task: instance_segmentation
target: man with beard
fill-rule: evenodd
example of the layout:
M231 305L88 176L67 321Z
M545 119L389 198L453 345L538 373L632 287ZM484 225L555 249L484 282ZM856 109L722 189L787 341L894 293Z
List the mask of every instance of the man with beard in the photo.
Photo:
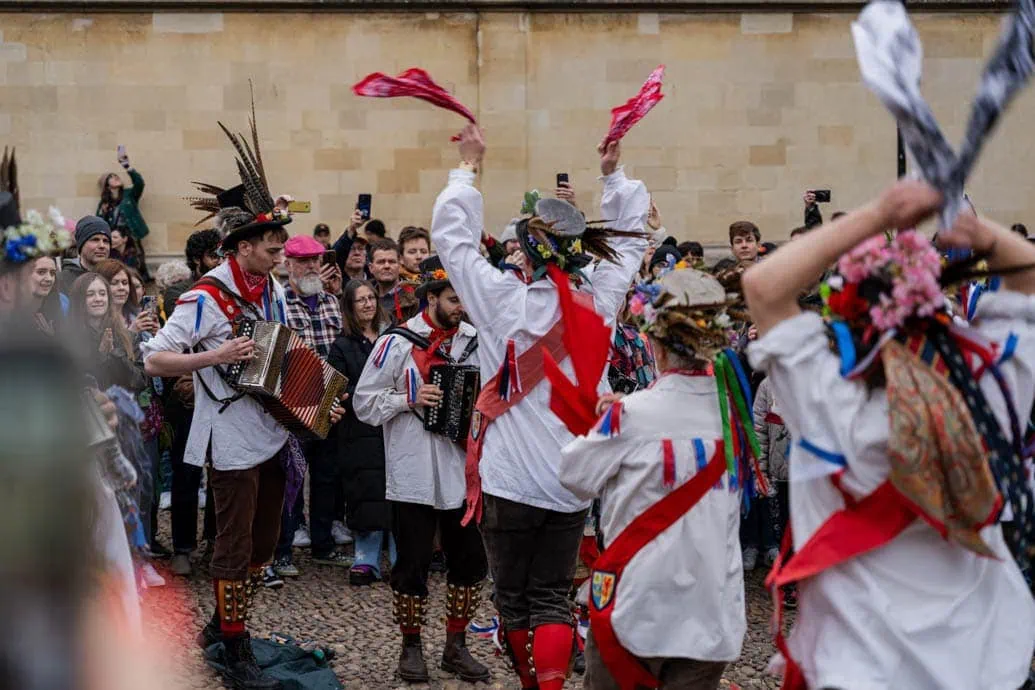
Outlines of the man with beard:
M414 295L415 285L411 283L405 283L400 280L400 248L393 240L381 238L369 245L369 270L378 288L379 298L386 313L393 323L400 323L412 316L417 305L417 300Z
M379 338L357 384L353 400L357 420L372 426L384 426L387 499L393 503L393 531L398 555L391 574L395 617L403 636L398 672L406 682L428 682L428 672L422 651L421 628L426 611L427 581L436 529L440 530L441 542L449 564L446 609L446 643L440 666L468 682L489 680L488 669L472 657L465 644L465 630L478 604L481 582L487 574L487 559L476 525L461 526L465 498L464 449L444 437L424 430L422 416L442 400L442 390L427 383L431 366L438 364L477 365L476 330L463 320L463 308L437 256L421 263L422 282L416 296L427 299L427 307L400 327L392 328Z
M342 332L342 320L338 300L324 289L322 259L325 249L316 239L308 236L294 236L284 244L288 283L285 289L286 322L304 342L325 359L332 344ZM310 472L310 508L312 553L314 562L347 567L352 563L344 554L335 551L331 530L334 517L335 491L340 480L335 464L324 459L323 442L313 441L302 445ZM292 545L297 524L303 516L303 497L300 491L294 505L285 505L276 557L273 568L280 577L297 577L298 571L292 562ZM336 265L326 270L337 272Z
M62 269L59 275L58 282L59 291L67 295L76 279L87 272L94 271L99 263L109 258L111 249L111 229L104 220L96 216L85 216L78 221L75 230L75 241L79 257L75 259L66 259L62 261Z

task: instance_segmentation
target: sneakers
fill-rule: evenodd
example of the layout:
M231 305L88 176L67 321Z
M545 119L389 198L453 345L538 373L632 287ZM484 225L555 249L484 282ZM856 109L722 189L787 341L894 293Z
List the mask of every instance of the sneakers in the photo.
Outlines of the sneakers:
M275 560L272 565L272 570L280 577L297 577L301 574L298 569L289 558L281 558Z
M773 547L767 550L765 554L765 562L767 566L772 566L779 557L780 553L780 549Z
M758 549L754 547L748 547L743 550L743 568L745 572L751 572L756 568L758 557Z
M331 530L332 536L336 545L343 545L352 544L354 541L352 534L342 521L336 520L333 521Z
M154 588L166 586L166 581L150 563L143 563L140 568L140 576L147 588Z
M164 491L160 493L159 510L162 511L167 511L171 509L171 491Z
M311 546L311 540L308 529L304 526L300 526L295 531L293 539L293 547L307 547Z
M319 564L350 568L353 564L353 558L339 551L332 551L331 553L321 556L313 555L312 561Z
M380 579L374 567L367 565L358 565L351 568L349 572L349 584L353 586L370 586Z
M272 589L281 589L284 585L284 580L277 573L275 569L271 566L266 566L263 571L262 579L262 583L265 588Z
M174 555L170 563L170 568L172 573L177 576L188 577L192 574L192 567L189 554L179 553Z

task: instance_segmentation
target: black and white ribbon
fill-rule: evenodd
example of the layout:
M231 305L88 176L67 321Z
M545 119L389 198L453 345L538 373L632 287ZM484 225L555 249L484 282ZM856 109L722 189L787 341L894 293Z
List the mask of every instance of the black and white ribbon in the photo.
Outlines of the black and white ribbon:
M964 186L988 135L997 123L999 116L1035 71L1035 57L1033 53L1033 31L1035 27L1035 0L1018 0L1014 12L1008 19L997 48L985 67L977 92L959 154L955 153L939 127L933 113L920 92L923 53L919 38L902 4L894 0L876 0L866 6L851 28L863 80L891 112L898 122L902 136L923 178L943 193L946 201L940 219L943 227L951 227L964 204Z

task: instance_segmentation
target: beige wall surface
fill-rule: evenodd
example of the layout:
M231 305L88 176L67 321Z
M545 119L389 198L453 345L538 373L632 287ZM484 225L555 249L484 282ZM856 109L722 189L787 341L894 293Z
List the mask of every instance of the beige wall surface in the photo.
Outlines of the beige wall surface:
M647 181L668 227L678 238L723 244L730 221L754 219L768 239L783 239L801 220L801 192L807 188L831 188L835 199L826 212L862 203L895 176L894 121L860 82L846 14L563 14L549 13L415 14L0 14L0 141L18 146L23 206L41 208L54 203L72 218L94 211L98 175L116 169L115 146L123 143L148 183L141 207L152 229L147 245L153 254L178 253L198 217L183 200L195 179L229 185L236 181L230 146L215 125L218 118L237 131L247 129L248 79L254 80L264 155L273 191L313 201L313 215L297 218L293 231L307 231L320 220L340 230L360 193L374 194L374 211L395 234L404 224L428 225L434 200L458 156L449 139L462 125L460 118L416 100L357 99L349 87L366 73L422 66L479 116L490 146L482 181L489 230L497 234L518 209L523 190L552 188L555 172L570 172L584 207L599 201L595 146L607 128L610 108L630 97L655 65L667 64L666 98L625 140L623 158L631 175ZM951 141L959 140L984 58L994 47L1001 17L994 14L939 14L914 17L926 49L924 92ZM1023 94L987 148L969 191L980 209L1005 222L1035 221L1035 197L1029 193L1035 156L1035 94Z

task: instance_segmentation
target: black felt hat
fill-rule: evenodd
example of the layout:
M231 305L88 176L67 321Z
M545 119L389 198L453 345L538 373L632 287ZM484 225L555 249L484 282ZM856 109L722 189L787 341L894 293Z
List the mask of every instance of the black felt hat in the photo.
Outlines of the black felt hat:
M422 261L420 265L420 271L421 283L416 289L415 293L418 299L423 301L429 291L439 291L449 285L450 281L439 256L432 255Z

